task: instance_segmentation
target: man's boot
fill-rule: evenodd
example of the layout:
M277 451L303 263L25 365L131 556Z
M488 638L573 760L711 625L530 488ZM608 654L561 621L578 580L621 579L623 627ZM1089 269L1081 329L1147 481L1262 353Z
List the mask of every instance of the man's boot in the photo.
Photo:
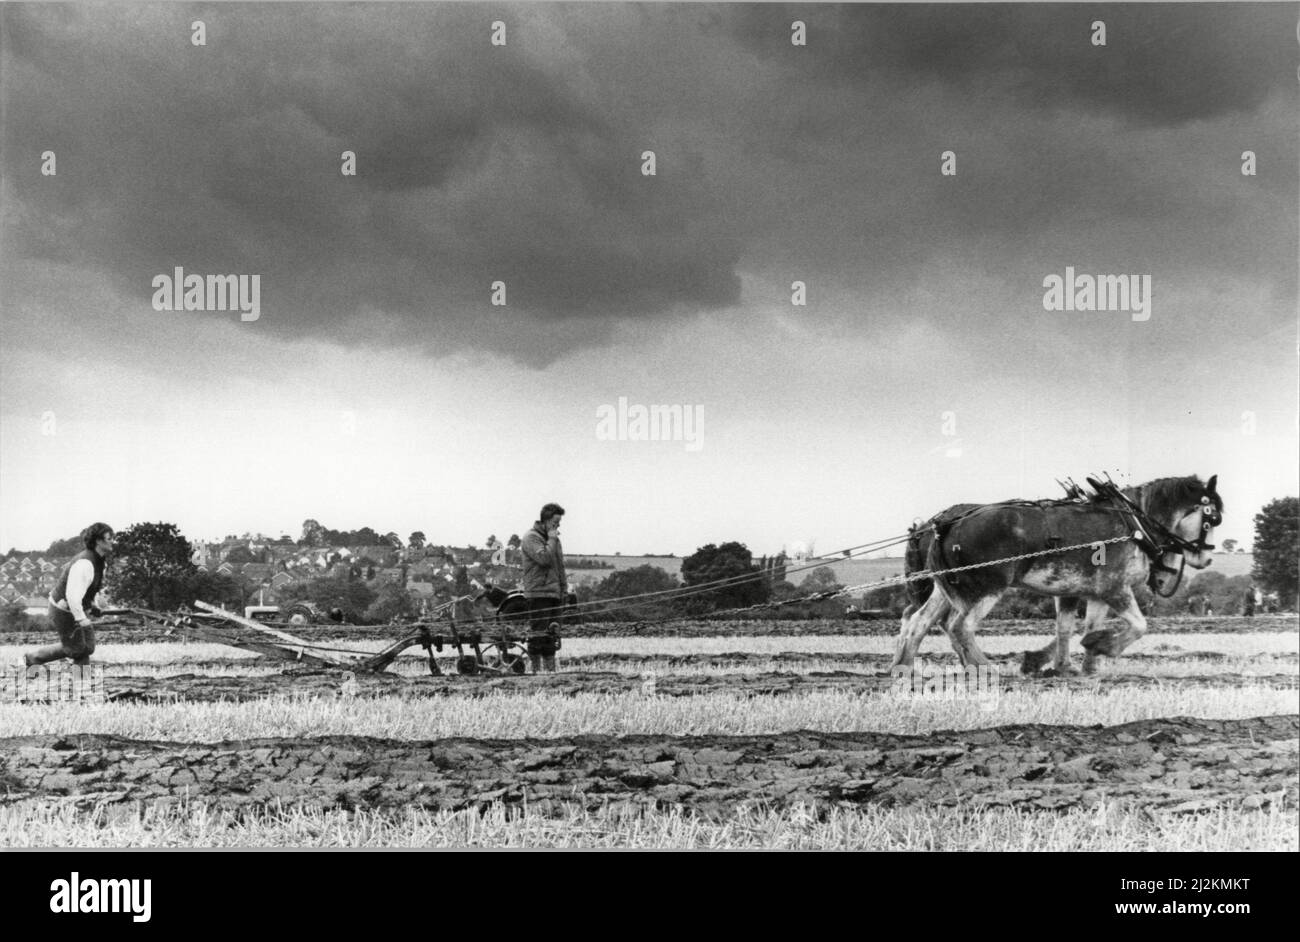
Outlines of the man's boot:
M540 654L529 654L531 669L533 674L538 674L542 672L542 658Z

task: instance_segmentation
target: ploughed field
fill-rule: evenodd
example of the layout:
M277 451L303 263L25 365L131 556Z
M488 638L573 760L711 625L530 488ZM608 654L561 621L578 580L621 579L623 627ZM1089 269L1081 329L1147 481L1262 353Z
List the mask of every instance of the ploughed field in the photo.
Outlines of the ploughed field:
M675 625L673 634L590 624L566 637L557 675L458 677L450 649L439 657L446 676L433 677L417 647L381 676L308 669L230 648L136 630L100 633L96 661L104 665L106 703L0 703L0 845L402 845L753 846L993 849L1297 849L1297 774L1300 769L1300 626L1293 615L1153 620L1151 632L1094 676L1023 677L1018 653L1048 643L1050 621L988 622L979 636L996 669L978 680L898 679L887 674L896 626L888 622L746 622L747 634L723 632L716 621ZM332 627L294 630L321 647L368 654L386 646L390 632ZM920 657L939 671L957 664L942 634L925 639ZM0 636L0 668L21 664L21 650L47 638Z

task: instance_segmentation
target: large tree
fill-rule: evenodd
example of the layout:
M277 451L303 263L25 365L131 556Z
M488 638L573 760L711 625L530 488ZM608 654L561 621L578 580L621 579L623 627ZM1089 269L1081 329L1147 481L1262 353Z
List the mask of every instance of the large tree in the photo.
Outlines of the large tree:
M228 606L240 610L246 603L252 587L250 582L242 576L236 577L211 573L198 568L190 582L187 591L188 598L224 607Z
M838 581L832 568L828 566L820 566L813 570L800 584L800 588L806 592L817 592L838 589L844 587Z
M191 561L193 550L176 525L161 522L136 524L116 534L113 561L105 576L105 592L118 603L160 611L171 610L194 601L193 592L197 568Z
M54 540L49 546L45 553L46 559L56 559L73 556L80 552L85 547L82 539L79 535L60 540Z
M366 546L376 546L385 544L385 539L370 527L363 527L347 535L349 545Z
M658 567L650 565L644 565L613 572L594 587L593 598L600 599L623 598L679 588L680 584L676 576Z
M260 562L262 554L254 552L244 545L238 545L231 549L224 560L232 565L240 565L252 562Z
M580 601L626 599L609 608L601 608L592 614L594 618L617 620L626 618L641 619L669 616L680 610L674 596L653 596L649 598L637 598L650 594L681 588L678 578L656 566L644 565L613 572L587 592L577 592Z
M365 611L365 622L371 624L384 624L396 619L401 619L418 615L417 607L409 592L399 584L392 582L380 587L376 599Z
M310 518L303 522L301 537L298 541L300 545L311 547L321 546L325 545L325 528L317 520Z
M416 530L412 532L408 538L408 545L411 550L422 550L426 544L427 538L423 531Z
M683 560L681 572L684 583L688 586L696 586L720 580L746 576L757 573L758 569L753 563L752 553L742 544L734 541L718 545L708 544ZM772 584L766 579L760 578L740 579L736 578L731 582L700 596L717 607L737 607L768 601Z
M1254 577L1267 590L1277 592L1281 604L1289 608L1296 608L1300 578L1300 497L1286 497L1273 500L1255 516L1254 557Z

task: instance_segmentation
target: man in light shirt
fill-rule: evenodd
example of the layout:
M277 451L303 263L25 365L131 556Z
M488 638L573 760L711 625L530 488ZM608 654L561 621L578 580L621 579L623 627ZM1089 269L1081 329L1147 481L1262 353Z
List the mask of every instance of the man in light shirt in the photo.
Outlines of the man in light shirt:
M113 548L114 532L106 523L94 523L81 533L85 549L65 565L51 594L48 615L51 625L58 632L60 644L43 648L24 656L28 668L62 658L70 658L75 665L87 665L95 647L93 624L90 616L100 614L93 602L102 585L106 558Z

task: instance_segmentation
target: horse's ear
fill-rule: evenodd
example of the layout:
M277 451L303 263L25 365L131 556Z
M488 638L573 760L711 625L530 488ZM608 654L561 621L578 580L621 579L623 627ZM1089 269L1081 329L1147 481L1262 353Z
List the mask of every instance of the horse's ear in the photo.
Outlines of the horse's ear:
M1206 485L1206 491L1212 494L1216 493L1217 474L1211 476Z

